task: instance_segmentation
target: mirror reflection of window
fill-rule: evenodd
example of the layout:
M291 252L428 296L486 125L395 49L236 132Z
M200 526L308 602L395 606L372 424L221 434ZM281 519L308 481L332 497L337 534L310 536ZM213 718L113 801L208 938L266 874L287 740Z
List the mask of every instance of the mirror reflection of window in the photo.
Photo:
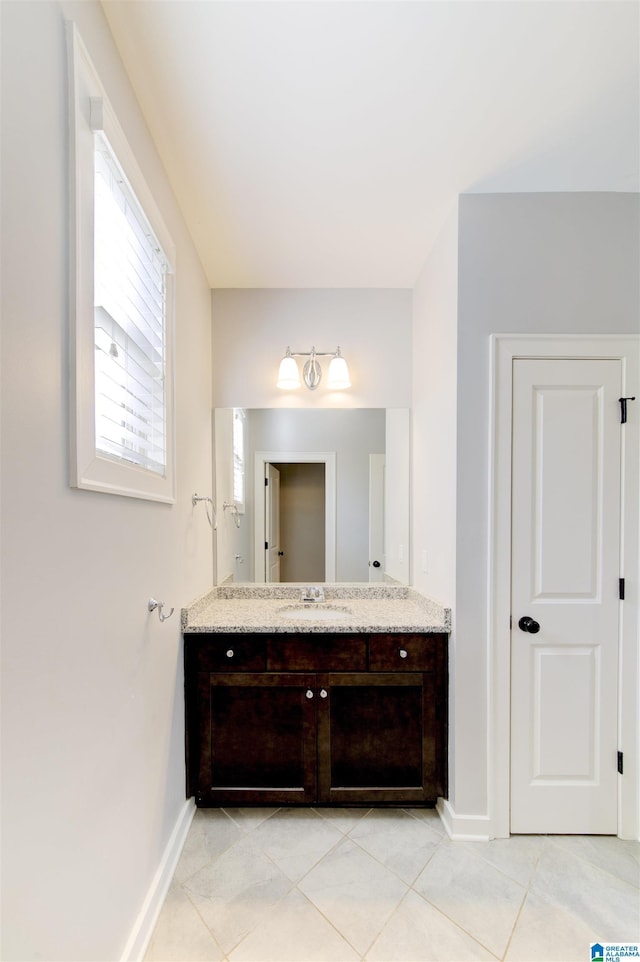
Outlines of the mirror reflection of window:
M246 464L245 441L245 429L246 411L241 408L233 408L233 501L238 512L245 513L245 482Z

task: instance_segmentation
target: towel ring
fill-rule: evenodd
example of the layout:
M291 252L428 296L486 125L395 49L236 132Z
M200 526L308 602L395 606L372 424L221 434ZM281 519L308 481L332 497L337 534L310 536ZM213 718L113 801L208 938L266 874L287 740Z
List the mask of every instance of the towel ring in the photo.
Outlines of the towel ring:
M157 609L160 622L163 622L169 618L170 618L174 611L173 606L170 610L168 614L165 614L163 610L164 608L164 602L160 602L155 600L156 599L151 598L148 603L148 611L152 612Z

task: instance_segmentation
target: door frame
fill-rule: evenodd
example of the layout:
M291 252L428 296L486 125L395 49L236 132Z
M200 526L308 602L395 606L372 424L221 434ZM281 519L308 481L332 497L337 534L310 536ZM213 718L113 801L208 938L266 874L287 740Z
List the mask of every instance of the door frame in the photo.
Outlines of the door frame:
M270 462L264 465L265 484L263 489L265 505L264 518L264 542L270 546L264 549L264 562L265 582L270 584L274 583L280 583L281 567L280 559L281 555L280 546L281 535L280 526L280 471ZM274 538L272 524L274 511L273 511L276 500L277 523L278 533L275 547L273 543ZM275 582L272 580L273 562L273 550L277 548L277 578ZM274 489L277 485L277 500L274 496Z
M264 557L265 508L264 503L264 472L266 463L325 463L325 583L332 583L336 581L336 452L290 452L256 451L255 455L254 470L254 554L255 564L254 578L256 583L264 583L266 579L264 559L260 565L257 560Z
M640 797L639 739L637 722L640 705L638 649L639 611L636 585L639 581L640 405L640 337L633 335L537 335L495 334L490 336L490 437L488 527L488 582L487 629L488 651L487 699L488 711L488 805L492 837L508 837L510 833L510 752L511 628L511 498L504 498L504 491L511 492L513 359L519 358L617 359L622 361L624 395L635 394L638 399L629 409L629 418L622 435L621 545L620 576L624 576L628 587L619 622L618 707L619 748L624 751L624 775L618 775L618 836L636 840L640 834L638 808Z

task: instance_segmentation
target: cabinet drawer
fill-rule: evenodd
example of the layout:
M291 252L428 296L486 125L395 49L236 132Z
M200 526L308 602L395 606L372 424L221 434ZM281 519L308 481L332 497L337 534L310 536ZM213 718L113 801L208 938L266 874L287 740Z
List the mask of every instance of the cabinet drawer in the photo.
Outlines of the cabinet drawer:
M366 671L367 663L367 646L365 636L316 633L300 635L286 634L268 637L267 645L267 671Z
M404 634L392 635L381 635L370 635L369 648L369 671L431 671L435 669L437 643L432 636Z
M213 672L264 671L266 666L265 639L258 635L250 636L230 633L225 635L216 635L204 641L201 634L196 641L193 637L188 643L187 656L189 665L197 671Z

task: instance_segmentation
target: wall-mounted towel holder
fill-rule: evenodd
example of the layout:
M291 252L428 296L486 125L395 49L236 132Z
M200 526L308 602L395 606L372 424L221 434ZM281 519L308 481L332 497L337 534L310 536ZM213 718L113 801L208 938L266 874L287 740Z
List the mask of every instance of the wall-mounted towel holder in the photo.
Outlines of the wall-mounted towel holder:
M236 527L240 529L240 516L239 511L237 507L234 503L230 503L225 501L223 504L223 511L230 510Z
M157 609L160 622L163 622L169 618L170 618L174 611L173 606L170 610L168 614L165 614L163 610L164 606L164 602L160 602L155 600L156 599L151 598L148 603L148 611L152 612Z
M198 496L196 492L192 496L192 504L194 507L200 502L204 502L207 516L210 525L213 530L217 530L217 515L212 498L207 496ZM212 516L210 513L209 505L211 505Z

